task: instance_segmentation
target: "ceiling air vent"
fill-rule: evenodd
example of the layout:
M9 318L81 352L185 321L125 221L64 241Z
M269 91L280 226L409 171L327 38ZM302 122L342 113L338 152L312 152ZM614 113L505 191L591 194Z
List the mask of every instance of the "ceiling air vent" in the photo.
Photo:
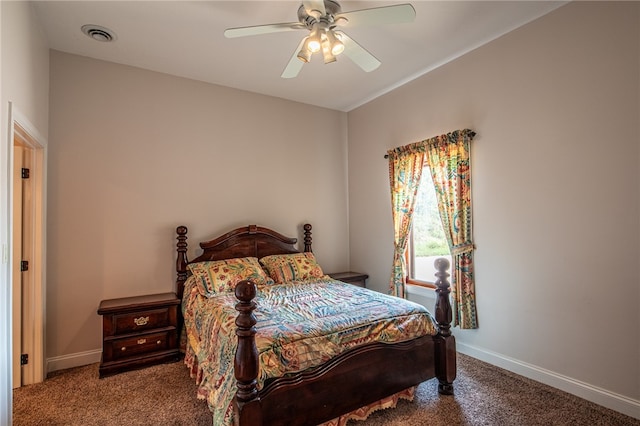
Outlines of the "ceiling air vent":
M104 42L108 42L115 41L116 37L115 33L111 30L107 28L92 24L88 24L81 27L82 32L89 37L97 41Z

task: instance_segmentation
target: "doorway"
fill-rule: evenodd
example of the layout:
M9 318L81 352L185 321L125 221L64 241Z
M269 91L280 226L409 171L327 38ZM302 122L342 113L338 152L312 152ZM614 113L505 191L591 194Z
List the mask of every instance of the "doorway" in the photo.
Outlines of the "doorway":
M12 312L12 378L13 388L42 381L44 377L44 211L44 178L45 150L37 131L33 130L29 123L10 107L11 138L13 145L11 214L11 240Z

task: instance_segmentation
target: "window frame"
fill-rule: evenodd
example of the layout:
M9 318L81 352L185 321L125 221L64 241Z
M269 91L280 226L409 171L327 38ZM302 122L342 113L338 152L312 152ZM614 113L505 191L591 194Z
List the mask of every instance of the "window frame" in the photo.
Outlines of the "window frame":
M406 285L412 285L435 290L438 287L435 285L436 277L431 281L420 280L412 277L415 277L415 268L414 261L415 257L414 244L414 229L413 222L410 230L408 242L404 254L405 260L405 264L407 268L407 274L405 278ZM423 173L430 173L429 167L426 163L423 167ZM415 218L415 210L412 219L412 223ZM424 180L421 180L420 185L424 184ZM445 257L446 255L441 256Z
M412 285L427 288L434 290L437 288L435 284L435 280L432 282L422 280L418 280L412 277L415 275L415 266L413 261L414 257L413 230L413 226L410 232L409 239L405 252L405 263L407 267L406 285Z

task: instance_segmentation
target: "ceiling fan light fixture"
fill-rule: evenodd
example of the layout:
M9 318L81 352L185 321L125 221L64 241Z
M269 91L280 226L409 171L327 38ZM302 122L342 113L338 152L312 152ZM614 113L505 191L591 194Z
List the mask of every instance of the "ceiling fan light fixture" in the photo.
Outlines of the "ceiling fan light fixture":
M340 34L330 29L327 33L327 38L330 44L331 48L331 52L335 57L343 52L345 48L343 43L342 43Z
M301 62L307 63L310 61L312 53L311 52L306 46L307 46L307 41L305 38L305 42L304 42L302 47L299 52L298 51L297 57Z
M336 58L332 52L332 48L331 43L330 43L328 38L324 38L322 44L322 50L324 62L326 64L331 63L336 61Z
M305 42L305 46L311 53L315 53L321 50L321 34L316 24L313 29Z
M308 44L308 49L311 53L315 53L319 51L321 47L321 43L319 41L315 40L310 40Z

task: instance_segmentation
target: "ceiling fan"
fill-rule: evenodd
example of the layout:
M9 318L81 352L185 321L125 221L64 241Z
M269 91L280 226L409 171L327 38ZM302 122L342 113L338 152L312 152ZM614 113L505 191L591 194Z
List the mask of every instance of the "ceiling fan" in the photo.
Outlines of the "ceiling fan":
M334 0L305 0L298 10L298 22L281 23L225 29L224 35L228 38L232 38L305 29L309 31L309 35L302 39L280 77L287 78L296 77L305 63L309 62L314 53L321 52L325 64L335 62L337 56L343 53L366 72L374 71L381 63L378 59L338 28L368 25L403 23L412 22L415 17L415 10L411 4L403 4L364 9L343 13L338 2Z

